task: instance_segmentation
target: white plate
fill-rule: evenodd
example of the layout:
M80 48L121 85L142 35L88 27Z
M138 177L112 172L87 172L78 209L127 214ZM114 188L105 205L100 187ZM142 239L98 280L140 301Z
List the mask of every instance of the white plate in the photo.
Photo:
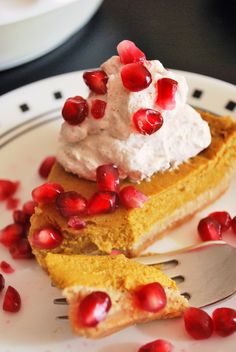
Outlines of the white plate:
M236 340L236 334L226 338L222 338L215 336L206 341L193 341L184 331L182 319L155 322L128 328L109 337L96 341L92 341L73 336L68 323L64 321L56 321L55 316L66 313L66 307L55 307L52 303L52 299L61 295L56 288L52 288L46 274L32 261L13 261L4 247L0 246L0 260L8 260L16 269L15 274L5 275L7 284L12 284L21 293L23 305L21 312L15 315L0 311L0 352L44 352L48 351L59 352L73 351L94 352L136 352L141 345L158 338L164 338L172 342L175 346L175 351L185 352L235 352ZM44 157L51 154L55 154L58 135L61 121L60 117L60 109L66 97L77 94L86 95L87 91L82 80L82 72L76 72L46 79L21 88L0 97L0 178L7 178L21 180L22 184L19 193L22 203L30 198L31 189L42 182L37 173L38 166ZM190 88L189 102L193 105L220 114L230 114L236 118L236 111L230 111L225 108L229 101L235 102L236 90L234 86L224 82L200 75L185 72ZM174 249L198 242L196 227L199 219L214 210L228 210L232 215L236 215L236 204L235 200L236 178L234 178L230 188L222 197L211 206L198 214L189 222L185 224L158 242L153 248L163 251ZM5 210L5 204L0 204L0 229L11 222L11 212ZM226 302L219 304L218 306L236 307L236 295ZM202 91L201 99L192 96L194 90ZM227 234L228 240L233 242L234 238ZM211 313L214 307L206 310ZM2 306L2 294L0 300Z

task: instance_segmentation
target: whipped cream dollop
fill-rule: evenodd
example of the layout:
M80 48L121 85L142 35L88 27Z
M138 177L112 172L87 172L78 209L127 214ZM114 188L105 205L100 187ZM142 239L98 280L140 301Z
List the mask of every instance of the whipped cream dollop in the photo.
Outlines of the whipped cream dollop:
M114 56L100 66L106 73L108 77L106 93L102 95L91 92L87 100L89 108L89 114L81 124L74 126L64 122L61 129L57 158L66 170L86 179L95 180L96 176L96 169L99 165L111 163L117 165L121 178L129 178L134 181L147 180L155 173L175 168L188 159L195 156L212 142L208 124L201 118L200 114L187 104L188 87L185 78L168 70L157 60L150 61L146 60L142 63L151 74L152 80L151 84L146 88L137 92L130 91L124 87L120 74L122 66L119 56ZM160 112L163 118L163 124L161 128L151 135L142 134L135 130L132 121L133 114L140 109L153 109ZM162 110L156 103L157 88L155 83L162 78L170 78L178 82L175 98L175 107L171 110ZM95 119L91 113L91 104L94 99L99 99L106 102L105 115L100 119Z

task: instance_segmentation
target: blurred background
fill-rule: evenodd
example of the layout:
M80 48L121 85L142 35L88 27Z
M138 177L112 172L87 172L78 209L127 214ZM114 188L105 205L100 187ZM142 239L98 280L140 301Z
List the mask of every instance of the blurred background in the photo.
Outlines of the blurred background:
M235 1L221 0L126 0L119 1L111 0L67 0L0 0L0 64L2 57L2 66L0 65L0 94L37 80L67 72L96 67L109 57L116 53L116 46L122 39L129 39L135 42L146 54L149 59L158 59L167 67L204 74L236 84L236 28ZM24 55L24 50L30 47L35 51L23 57L8 62L7 51L16 50L10 55ZM42 49L41 53L36 51L40 48L41 42L45 44L51 38L51 47ZM34 60L17 66L21 61ZM70 4L70 11L65 7ZM46 5L47 19L45 15L45 9ZM55 7L59 13L54 13ZM38 21L39 30L37 24L34 20ZM37 59L34 58L45 54Z

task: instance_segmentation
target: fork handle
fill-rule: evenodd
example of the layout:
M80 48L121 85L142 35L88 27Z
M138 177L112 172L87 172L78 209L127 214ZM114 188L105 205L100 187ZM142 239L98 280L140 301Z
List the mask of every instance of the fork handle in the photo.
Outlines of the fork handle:
M142 264L150 265L159 264L175 260L176 261L179 254L183 253L184 252L188 252L202 248L217 245L229 245L224 241L204 241L204 242L186 247L173 251L162 253L156 253L152 255L148 255L146 256L144 255L139 257L133 258L131 259Z

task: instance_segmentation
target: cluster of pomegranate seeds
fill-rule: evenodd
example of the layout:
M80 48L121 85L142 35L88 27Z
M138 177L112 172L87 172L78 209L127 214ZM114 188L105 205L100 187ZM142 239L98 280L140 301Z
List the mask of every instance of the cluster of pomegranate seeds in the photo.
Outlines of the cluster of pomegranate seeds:
M19 186L19 182L18 181L14 182L9 180L4 179L0 179L0 201L3 201L8 199L8 198L12 197L14 193L15 193Z
M87 200L82 196L78 193L74 191L70 191L66 192L63 192L58 195L56 199L56 206L57 208L64 217L69 217L78 215L84 213L86 209L87 205Z
M121 76L122 82L125 88L129 90L129 91L136 92L140 91L146 88L151 84L152 80L151 74L145 66L144 66L140 63L129 63L131 64L124 65L121 69Z
M96 71L85 72L83 75L83 77L84 81L89 88L94 92L98 94L104 94L107 92L107 88L106 83L107 85L108 78L107 74L102 70L94 70Z
M118 44L117 49L120 59L121 63L125 65L131 63L143 62L146 58L145 54L131 41L129 40L123 40Z
M138 352L172 352L173 350L173 345L169 342L165 340L161 339L158 339L146 344L139 348Z
M119 172L117 166L113 164L106 164L99 166L96 170L96 180L99 192L100 191L110 191L119 192Z
M63 239L62 235L60 231L51 226L48 226L43 228L36 230L33 234L30 239L31 244L36 247L40 249L53 249L61 245Z
M189 335L195 339L204 339L208 338L212 335L213 331L213 322L211 317L204 311L198 308L190 307L185 310L184 315L184 320L185 328Z
M222 234L230 229L232 230L232 232L236 234L236 217L232 218L231 218L230 214L226 211L217 211L212 213L211 213L206 217L200 220L198 226L198 231L199 235L203 241L214 240L221 240L222 238Z
M158 80L156 84L157 94L156 104L162 109L166 110L170 110L174 109L176 104L175 99L175 95L177 90L178 84L178 82L172 79L168 78L162 78Z
M93 215L105 213L110 213L115 211L118 206L119 200L118 195L116 192L108 191L101 191L93 194L93 196L89 199L88 203L87 212L88 215Z
M51 183L47 182L35 188L32 192L32 196L33 200L37 203L41 203L45 205L46 204L50 204L54 203L57 197L60 193L64 191L64 190L60 185L55 183Z
M71 97L67 99L63 107L62 111L62 115L65 121L71 125L77 125L83 122L84 120L88 115L88 105L86 100L80 96L74 96L76 97Z
M195 339L205 339L210 337L214 331L220 336L225 337L230 335L236 332L236 310L229 308L218 308L214 310L212 314L212 319L204 310L197 308L191 307L186 309L184 313L184 318L185 328L189 335Z
M15 313L19 311L21 307L21 298L17 290L11 286L8 286L7 290L4 297L3 304L3 310L8 312Z
M138 109L133 115L132 119L136 130L140 133L146 135L150 135L154 133L162 127L163 123L163 118L160 112L157 111L152 109Z
M111 300L108 294L104 292L100 291L96 291L91 293L84 298L82 300L78 308L78 315L80 324L84 327L94 327L100 322L105 319L112 305Z
M165 292L162 286L157 282L153 282L142 286L138 288L135 292L135 299L139 308L146 311L155 313L159 311L165 307L167 302L167 300Z
M2 261L1 263L0 261L0 268L4 273L9 274L13 273L15 271L13 267L8 263L6 261Z
M127 209L138 208L142 207L144 203L148 200L148 197L138 190L133 186L127 186L123 187L119 194L121 204Z
M42 161L38 170L39 175L43 178L47 179L48 176L52 168L56 161L56 157L54 156L48 156Z
M214 327L215 332L220 336L225 337L230 335L236 332L236 311L235 309L227 308L218 308L216 309L215 309L212 315L212 316Z
M69 227L70 227L74 229L78 230L82 229L86 227L86 222L78 216L71 216L68 221L67 223Z
M103 117L105 113L106 105L107 105L105 101L99 99L95 99L92 101L91 110L91 114L95 119L99 119L103 118Z

